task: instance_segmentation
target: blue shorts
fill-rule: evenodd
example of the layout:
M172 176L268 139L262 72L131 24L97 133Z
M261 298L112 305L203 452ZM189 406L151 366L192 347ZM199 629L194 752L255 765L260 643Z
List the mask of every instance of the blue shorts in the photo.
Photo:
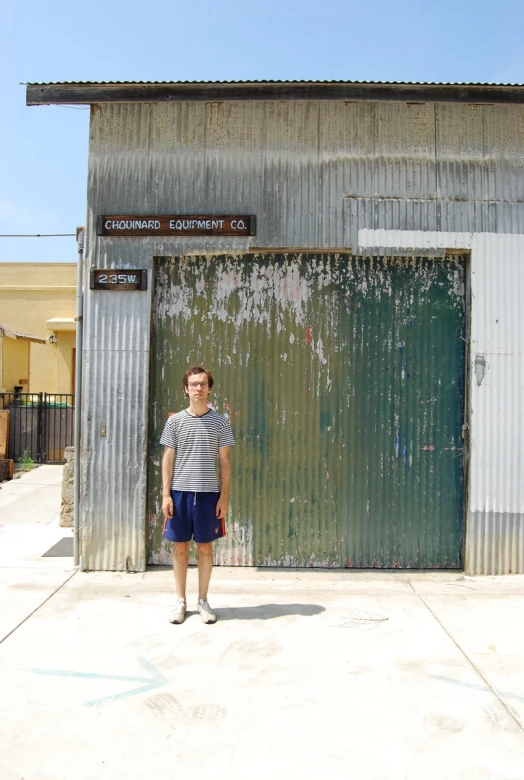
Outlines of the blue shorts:
M216 506L221 494L216 492L203 492L171 491L174 509L173 517L165 519L163 533L163 538L172 542L189 542L193 537L196 543L208 543L226 535L225 519L216 517Z

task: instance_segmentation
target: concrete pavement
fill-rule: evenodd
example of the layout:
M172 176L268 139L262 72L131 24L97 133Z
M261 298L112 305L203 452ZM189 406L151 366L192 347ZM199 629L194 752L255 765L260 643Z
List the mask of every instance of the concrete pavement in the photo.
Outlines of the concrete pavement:
M62 466L40 466L32 471L21 474L11 481L0 483L0 583L2 596L0 596L0 641L47 599L58 587L62 586L66 578L75 572L71 558L41 558L42 554L51 548L57 541L72 534L72 530L59 527Z
M0 780L114 780L150 777L243 780L250 777L359 778L366 780L522 780L524 776L524 577L466 578L460 573L298 571L216 568L213 574L210 600L220 616L216 626L204 626L196 613L196 570L190 570L190 613L182 626L172 626L166 619L175 597L171 572L160 568L141 574L75 572L71 559L40 558L51 545L71 531L57 528L58 509L26 513L31 494L51 508L58 495L55 467L40 467L17 486L3 482L0 494L0 669ZM20 495L7 501L6 484Z

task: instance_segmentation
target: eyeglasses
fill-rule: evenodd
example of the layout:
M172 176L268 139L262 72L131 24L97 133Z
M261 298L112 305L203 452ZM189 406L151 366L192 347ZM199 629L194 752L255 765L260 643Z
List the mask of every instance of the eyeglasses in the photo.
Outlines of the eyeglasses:
M189 381L188 386L193 389L195 388L199 388L206 389L208 386L208 382L190 382Z

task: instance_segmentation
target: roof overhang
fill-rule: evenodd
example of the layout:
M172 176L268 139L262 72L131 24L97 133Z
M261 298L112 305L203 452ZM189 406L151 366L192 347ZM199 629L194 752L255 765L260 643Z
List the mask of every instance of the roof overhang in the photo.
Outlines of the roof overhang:
M36 343L46 343L46 339L30 334L26 333L10 327L0 322L0 336L4 337L3 336L14 339L22 339Z
M125 103L160 103L194 101L218 102L223 101L278 101L309 100L352 101L399 101L411 103L440 102L479 104L524 104L524 85L515 84L421 83L398 83L327 81L318 82L294 81L247 81L241 82L99 82L30 83L26 85L26 105Z
M65 331L76 331L76 322L74 318L52 318L46 321L46 329L54 332Z

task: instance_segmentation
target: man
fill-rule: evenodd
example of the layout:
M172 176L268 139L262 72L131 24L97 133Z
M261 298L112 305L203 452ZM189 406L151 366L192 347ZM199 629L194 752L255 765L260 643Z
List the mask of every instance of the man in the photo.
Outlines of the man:
M198 581L199 585L198 610L203 623L216 623L216 616L208 602L208 588L212 570L212 541L226 535L225 518L227 514L230 473L230 448L235 442L229 421L209 407L207 402L214 382L211 372L200 366L193 366L185 372L183 379L184 391L189 398L189 407L169 417L159 442L165 446L162 467L163 499L162 508L165 519L163 537L173 543L172 557L178 600L169 620L175 624L183 623L187 609L186 586L190 540L194 538L198 553ZM218 458L219 474L216 469Z

